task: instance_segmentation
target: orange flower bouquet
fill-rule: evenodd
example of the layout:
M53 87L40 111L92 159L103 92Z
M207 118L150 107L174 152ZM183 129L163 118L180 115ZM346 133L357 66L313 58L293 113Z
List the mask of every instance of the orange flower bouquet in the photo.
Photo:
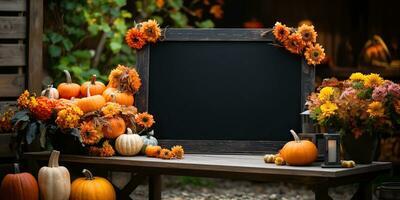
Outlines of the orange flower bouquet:
M314 29L314 25L308 25L304 24L300 26L296 29L287 27L287 26L279 22L276 22L272 30L275 40L291 53L296 54L303 54L308 65L317 65L321 63L325 58L325 54L324 49L320 44L316 43L317 33Z

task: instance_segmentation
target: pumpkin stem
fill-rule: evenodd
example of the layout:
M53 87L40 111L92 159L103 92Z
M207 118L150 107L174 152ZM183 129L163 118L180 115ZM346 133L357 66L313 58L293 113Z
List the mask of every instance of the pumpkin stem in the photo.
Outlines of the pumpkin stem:
M93 74L91 80L91 84L95 85L96 81L96 76L97 78L96 74Z
M112 98L112 102L115 103L116 103L116 95L113 91L110 95Z
M82 173L85 175L86 180L93 180L94 178L93 174L88 170L87 169L83 169Z
M294 130L290 130L290 132L294 138L296 142L300 142L300 139L296 132Z
M88 84L87 89L87 97L90 97L91 96L90 91L91 84Z
M14 165L14 173L16 174L20 173L20 171L19 164L17 163L12 164Z
M48 97L50 100L51 96L50 93L51 89L53 86L54 85L48 85L48 86L45 91L44 96Z
M127 128L127 134L133 134L132 130L129 128Z
M58 163L60 152L55 150L53 150L50 156L50 158L48 163L48 167L59 167L59 163Z
M71 75L70 74L68 70L63 70L65 74L66 78L66 82L68 83L72 83Z
M147 137L150 138L152 136L154 136L154 130L151 131L147 133Z

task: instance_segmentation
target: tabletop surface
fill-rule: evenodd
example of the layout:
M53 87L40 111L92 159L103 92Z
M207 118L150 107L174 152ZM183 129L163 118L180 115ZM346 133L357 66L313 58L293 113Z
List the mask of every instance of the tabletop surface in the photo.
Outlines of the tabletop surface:
M66 162L88 164L104 164L120 166L130 166L152 168L186 169L192 170L230 172L261 174L282 175L312 176L315 177L339 177L390 170L393 165L389 162L375 162L371 164L358 165L353 168L321 168L320 163L315 163L310 166L278 166L274 164L268 164L264 163L263 156L259 155L222 155L200 154L185 154L184 159L178 159L166 160L155 158L151 158L143 156L125 157L120 156L108 157L97 157L64 154L60 155L60 162ZM29 152L24 154L26 159L42 160L46 160L49 158L50 152Z

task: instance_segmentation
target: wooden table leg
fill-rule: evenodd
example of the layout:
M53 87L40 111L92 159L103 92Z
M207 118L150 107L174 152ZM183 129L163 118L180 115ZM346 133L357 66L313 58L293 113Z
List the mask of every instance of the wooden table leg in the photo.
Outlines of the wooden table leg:
M352 200L372 200L372 185L371 181L364 181L359 184L359 187L355 194L353 195Z
M152 200L161 200L161 186L162 182L161 175L150 175L149 178L149 199Z
M334 200L329 196L328 191L328 187L324 185L318 185L320 186L315 186L313 189L315 196L315 200Z

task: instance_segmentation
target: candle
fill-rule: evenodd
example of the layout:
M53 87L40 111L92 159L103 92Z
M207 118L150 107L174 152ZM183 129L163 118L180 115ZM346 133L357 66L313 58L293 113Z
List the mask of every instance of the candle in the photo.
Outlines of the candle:
M337 150L337 141L335 140L328 140L328 162L336 162L336 160L337 154L336 156Z

